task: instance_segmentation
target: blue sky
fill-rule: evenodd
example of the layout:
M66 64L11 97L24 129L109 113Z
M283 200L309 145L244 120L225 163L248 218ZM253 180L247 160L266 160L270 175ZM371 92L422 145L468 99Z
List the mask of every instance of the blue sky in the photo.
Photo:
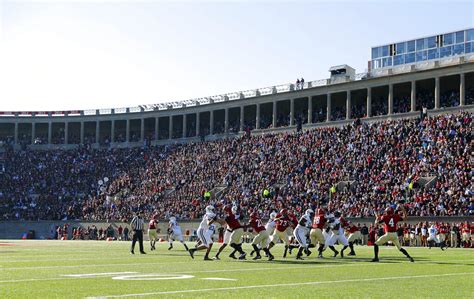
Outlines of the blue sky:
M433 34L474 27L474 1L285 1L72 1L12 1L0 0L0 110L58 110L121 107L189 99L292 82L298 77L304 77L306 81L327 78L330 65L349 64L361 73L366 69L372 46Z

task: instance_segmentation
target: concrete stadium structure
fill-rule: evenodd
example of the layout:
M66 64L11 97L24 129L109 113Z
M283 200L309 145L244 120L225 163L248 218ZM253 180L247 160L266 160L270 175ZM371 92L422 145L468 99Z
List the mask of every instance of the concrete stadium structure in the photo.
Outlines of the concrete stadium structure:
M474 78L474 53L465 52L446 57L413 63L374 69L361 74L355 74L355 70L346 65L330 68L331 77L327 79L305 82L303 86L288 84L178 102L123 108L75 111L37 112L0 112L0 142L8 142L16 149L28 147L32 149L74 148L82 144L91 144L94 148L140 146L146 142L150 144L161 144L207 140L236 136L248 130L256 133L292 130L301 125L302 129L322 126L347 124L357 118L367 121L414 116L425 106L432 113L462 109L473 110ZM444 94L455 94L456 104L443 102ZM422 95L431 95L428 102L421 103Z

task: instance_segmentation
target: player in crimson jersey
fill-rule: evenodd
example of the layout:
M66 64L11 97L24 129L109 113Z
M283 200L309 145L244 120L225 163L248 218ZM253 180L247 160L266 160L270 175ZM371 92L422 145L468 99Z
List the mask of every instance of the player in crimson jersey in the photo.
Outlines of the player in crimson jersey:
M292 210L288 211L288 217L290 218L290 222L291 224L286 231L289 237L289 245L288 250L290 255L292 254L292 250L296 248L299 248L300 246L297 241L293 233L298 224L299 221L295 214L294 214Z
M152 218L149 223L148 230L149 239L151 248L150 250L155 250L155 245L158 238L157 231L157 225L158 223L156 214L155 213L152 217Z
M327 220L325 216L325 212L323 208L319 208L313 219L312 230L311 228L310 235L311 244L314 248L318 242L319 243L318 254L318 258L323 258L322 253L324 249L325 243L325 239L323 233Z
M250 221L247 226L252 227L256 235L253 240L252 245L256 255L253 260L261 259L260 249L261 247L268 257L270 262L274 257L270 252L268 248L266 248L268 241L269 235L264 226L258 212L253 212L250 216Z
M361 235L360 228L354 224L350 222L348 222L348 230L349 234L348 239L349 247L351 251L348 254L348 256L354 256L356 255L354 249L354 242L361 239Z
M395 213L391 207L386 207L385 214L381 216L377 215L375 222L375 226L382 222L384 225L385 234L377 239L374 245L374 257L371 262L378 262L379 260L378 256L379 250L379 246L391 241L412 263L414 260L408 253L404 248L402 248L399 242L397 234L397 225L399 221L406 220L407 217L405 208L401 205L402 217L397 213Z
M237 214L237 207L225 206L224 211L226 215L224 220L227 224L227 228L231 233L230 238L230 242L229 240L230 246L235 250L228 256L235 259L235 251L240 253L239 259L244 261L246 254L242 249L242 244L243 228L238 219L239 218ZM216 254L215 259L219 259L219 254L223 251L220 249L226 246L221 246L218 253Z
M285 243L285 248L283 257L286 257L287 251L288 251L289 241L288 235L286 231L291 224L291 219L289 218L287 209L282 209L277 215L275 219L276 223L276 225L274 233L271 238L271 242L268 246L269 251L280 239Z

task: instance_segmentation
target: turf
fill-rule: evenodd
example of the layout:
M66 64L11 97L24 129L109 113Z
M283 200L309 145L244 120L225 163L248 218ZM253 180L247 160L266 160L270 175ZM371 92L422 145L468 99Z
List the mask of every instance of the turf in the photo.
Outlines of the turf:
M147 245L147 255L129 255L130 242L74 241L0 241L0 248L0 298L79 298L92 297L113 298L117 297L134 298L289 298L318 298L322 297L347 298L472 298L474 291L474 251L470 249L449 249L443 252L438 248L407 248L417 262L411 263L393 247L382 247L380 251L380 263L371 263L372 247L356 246L357 257L316 259L316 253L302 261L295 261L295 253L283 260L281 244L273 249L276 259L269 263L265 258L259 261L236 261L227 257L230 249L224 250L221 261L203 261L203 252L197 252L194 261L178 242L172 251L167 250L168 243L159 244L156 251L150 251ZM204 280L204 278L232 279L228 280ZM117 273L94 276L95 273ZM66 275L89 274L81 277ZM243 248L250 252L250 245ZM324 255L331 256L327 250Z

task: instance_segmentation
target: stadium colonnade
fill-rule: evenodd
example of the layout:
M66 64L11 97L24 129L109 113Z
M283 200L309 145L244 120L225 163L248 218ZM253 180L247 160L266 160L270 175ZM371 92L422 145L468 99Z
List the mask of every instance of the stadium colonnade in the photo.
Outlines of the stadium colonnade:
M46 112L0 112L0 141L9 141L15 148L28 147L32 149L65 148L74 148L81 144L90 144L94 147L108 146L113 147L141 146L145 142L152 144L162 144L224 137L242 133L246 131L261 132L343 124L355 119L372 120L416 115L425 108L432 113L454 108L473 109L474 93L474 53L405 65L376 69L357 75L352 68L346 65L331 68L333 74L327 79L307 82L301 87L292 84L288 84L185 101L127 108Z

